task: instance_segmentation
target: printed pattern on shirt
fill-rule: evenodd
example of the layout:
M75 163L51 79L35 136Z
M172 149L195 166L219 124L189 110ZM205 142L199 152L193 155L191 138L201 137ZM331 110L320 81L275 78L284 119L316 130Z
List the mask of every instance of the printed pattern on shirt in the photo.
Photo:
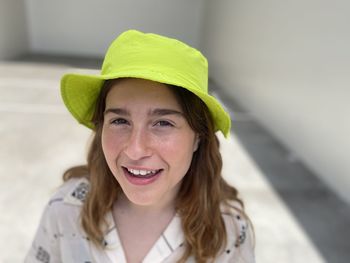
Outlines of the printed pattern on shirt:
M235 247L238 247L244 243L246 239L247 235L247 230L248 226L246 222L242 220L242 219L240 215L236 215L235 218L237 219L239 226L239 235L235 243Z
M44 249L42 248L44 247L39 246L36 254L36 259L41 262L45 263L49 263L50 261L50 254Z
M81 182L76 188L71 195L75 198L81 201L82 203L86 198L87 194L89 190L89 184L84 182Z

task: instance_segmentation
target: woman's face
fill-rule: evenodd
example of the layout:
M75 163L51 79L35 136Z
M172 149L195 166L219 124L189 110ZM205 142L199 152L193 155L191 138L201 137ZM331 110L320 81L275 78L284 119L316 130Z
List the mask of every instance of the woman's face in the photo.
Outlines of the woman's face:
M173 202L179 189L182 180L189 168L193 154L198 144L195 133L191 128L183 115L182 110L169 87L161 83L140 79L124 79L115 83L107 95L102 134L102 147L108 166L123 190L124 193L132 203L143 206L165 206Z

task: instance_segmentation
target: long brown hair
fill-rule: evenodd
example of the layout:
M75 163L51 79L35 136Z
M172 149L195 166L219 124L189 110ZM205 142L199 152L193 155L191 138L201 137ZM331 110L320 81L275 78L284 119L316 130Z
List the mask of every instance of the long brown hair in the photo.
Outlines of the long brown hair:
M221 175L222 165L222 159L219 150L219 142L215 134L215 129L212 117L205 103L192 93L185 89L174 86L170 86L183 111L185 117L193 131L199 135L200 142L198 148L194 153L190 167L184 178L176 200L176 210L182 220L182 226L186 241L185 251L179 262L185 262L192 254L198 263L203 263L209 260L213 261L226 244L227 234L220 207L232 201L237 201L243 209L243 203L238 197L238 193L236 189L225 182ZM105 102L108 92L117 80L107 80L102 88L96 103L96 108L93 120L95 127L94 134L88 154L87 166L74 167L66 171L63 177L65 181L73 177L86 176L90 182L90 190L84 203L81 215L82 226L91 241L100 247L103 240L103 231L107 226L104 220L106 213L112 209L113 204L122 190L117 181L109 169L102 150L101 141L101 135L104 118Z

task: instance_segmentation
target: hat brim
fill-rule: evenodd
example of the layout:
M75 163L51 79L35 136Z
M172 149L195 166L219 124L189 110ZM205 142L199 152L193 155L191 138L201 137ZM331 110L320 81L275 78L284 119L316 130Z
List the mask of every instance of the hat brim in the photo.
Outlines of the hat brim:
M92 119L95 109L95 103L105 80L129 77L146 79L167 84L179 86L185 88L199 97L207 106L215 122L215 129L221 131L226 138L230 135L231 119L229 115L217 100L212 96L192 87L193 83L184 84L184 79L179 79L177 82L177 78L181 78L181 76L177 76L170 78L162 73L152 72L142 69L134 69L136 70L125 72L118 72L118 74L110 75L96 75L74 74L67 74L62 77L61 82L61 95L66 106L69 111L77 120L80 123L91 129L95 128Z

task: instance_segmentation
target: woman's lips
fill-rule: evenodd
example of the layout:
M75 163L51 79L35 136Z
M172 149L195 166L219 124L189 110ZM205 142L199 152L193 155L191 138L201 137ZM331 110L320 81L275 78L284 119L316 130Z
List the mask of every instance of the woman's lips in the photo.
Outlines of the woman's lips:
M136 185L147 185L152 183L158 179L161 174L163 170L163 169L152 170L148 169L139 169L123 167L123 171L125 176L130 183Z

